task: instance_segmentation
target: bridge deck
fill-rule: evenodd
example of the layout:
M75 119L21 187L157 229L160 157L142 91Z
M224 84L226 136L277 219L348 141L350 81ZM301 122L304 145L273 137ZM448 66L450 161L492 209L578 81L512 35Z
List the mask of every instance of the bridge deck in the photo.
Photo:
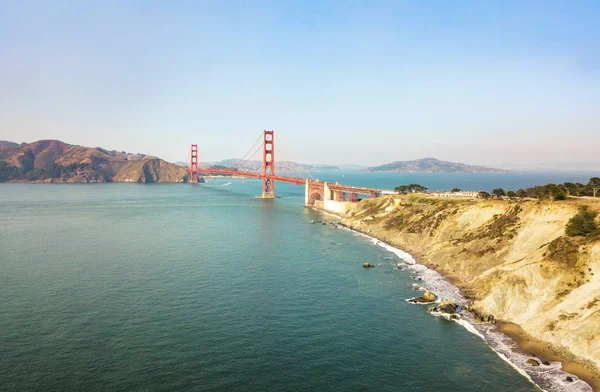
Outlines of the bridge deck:
M200 174L218 174L260 179L267 178L275 181L279 181L299 185L305 185L306 179L285 176L269 175L265 176L260 173L249 172L225 169L215 169L211 168L203 169L199 168L196 172ZM331 190L359 194L366 194L370 195L374 193L380 194L383 190L373 188L357 187L338 184L327 184ZM316 186L323 186L323 182L309 180L309 186L313 187Z

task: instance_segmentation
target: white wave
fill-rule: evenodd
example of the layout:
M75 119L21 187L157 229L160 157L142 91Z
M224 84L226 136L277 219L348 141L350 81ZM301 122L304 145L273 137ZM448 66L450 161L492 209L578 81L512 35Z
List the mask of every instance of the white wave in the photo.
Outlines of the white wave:
M519 351L515 342L510 338L499 331L494 325L476 322L467 314L457 320L451 320L462 326L469 332L483 339L497 355L532 383L547 392L594 392L588 384L569 373L562 371L562 366L558 361L544 366L539 358L534 358L541 364L538 368L528 364L527 360L533 358ZM343 226L336 227L352 232L357 235L370 239L373 244L384 248L398 257L401 261L396 261L396 265L405 264L414 274L416 279L419 279L419 283L413 283L412 287L417 287L421 290L428 290L437 295L438 299L444 299L452 301L461 306L467 305L468 301L461 295L457 287L453 286L449 281L436 271L418 263L410 254L363 233ZM438 312L430 312L435 316L442 316L450 318ZM565 381L567 376L571 377L574 381L570 382Z
M228 186L232 184L232 182L228 182L224 184L221 185L224 186Z
M468 331L484 340L486 340L485 339L484 335L479 332L473 325L463 318L456 320L456 323L462 326Z

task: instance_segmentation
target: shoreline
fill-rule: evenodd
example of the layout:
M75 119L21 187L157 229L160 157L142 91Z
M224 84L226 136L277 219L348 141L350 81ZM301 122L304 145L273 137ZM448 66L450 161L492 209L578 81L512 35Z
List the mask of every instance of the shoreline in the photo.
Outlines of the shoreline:
M533 337L523 330L518 324L505 321L498 321L496 326L500 332L512 339L523 352L530 354L543 361L560 362L563 371L574 375L588 384L595 391L600 391L600 376L596 373L581 363L566 357L565 355L559 352L547 343Z
M533 337L526 332L517 324L510 322L498 320L496 324L492 324L472 321L475 325L481 328L488 326L496 326L496 331L515 344L517 349L512 351L516 353L523 353L531 358L536 358L541 361L548 361L560 364L559 372L573 375L586 384L592 391L600 391L600 375L584 365L581 361L559 352L548 344ZM408 255L413 259L416 264L436 273L448 282L466 300L470 300L469 289L459 275L438 268L434 265L425 264L418 261L419 259L412 254L386 241L375 236L339 222L337 226L362 235L373 240L375 245L381 245L394 253L403 261L400 255L390 249L393 249ZM533 380L527 370L519 366L490 344L488 340L476 332L489 345L491 349L539 388L545 390L537 382ZM341 220L342 216L313 207L315 211L336 217ZM464 311L471 317L472 313ZM563 387L568 389L568 383ZM470 332L469 328L465 327Z

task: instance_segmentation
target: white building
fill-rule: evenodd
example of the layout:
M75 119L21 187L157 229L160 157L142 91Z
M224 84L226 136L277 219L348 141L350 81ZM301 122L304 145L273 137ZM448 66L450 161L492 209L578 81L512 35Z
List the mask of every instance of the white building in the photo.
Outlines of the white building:
M432 192L429 194L435 197L455 197L470 198L474 198L478 197L479 192L467 191L462 191L458 192Z

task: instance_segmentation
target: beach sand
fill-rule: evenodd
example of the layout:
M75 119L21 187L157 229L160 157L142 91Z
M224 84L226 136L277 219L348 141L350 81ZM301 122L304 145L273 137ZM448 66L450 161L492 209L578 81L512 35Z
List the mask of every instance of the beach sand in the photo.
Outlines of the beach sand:
M535 338L526 333L519 325L507 322L497 322L496 325L499 331L508 336L526 353L531 353L543 361L548 361L561 362L563 371L573 374L590 385L594 391L600 391L600 376L585 366L566 357L552 348L546 343Z
M560 353L553 349L546 343L535 338L526 333L520 326L514 323L497 321L496 326L499 331L512 339L523 352L532 354L543 361L560 362L564 372L570 373L576 376L590 385L594 391L600 392L600 374L590 369L577 361L570 359L567 355ZM428 268L436 271L446 279L454 286L457 287L462 296L466 298L473 298L475 294L461 276L451 271L445 270L436 265L418 262ZM369 237L374 238L392 247L396 246L389 243L387 238L379 238L370 233L366 233L352 227L346 227L352 230L361 233ZM422 260L418 254L410 254L416 260ZM329 214L340 218L338 214ZM325 211L314 209L320 212Z

